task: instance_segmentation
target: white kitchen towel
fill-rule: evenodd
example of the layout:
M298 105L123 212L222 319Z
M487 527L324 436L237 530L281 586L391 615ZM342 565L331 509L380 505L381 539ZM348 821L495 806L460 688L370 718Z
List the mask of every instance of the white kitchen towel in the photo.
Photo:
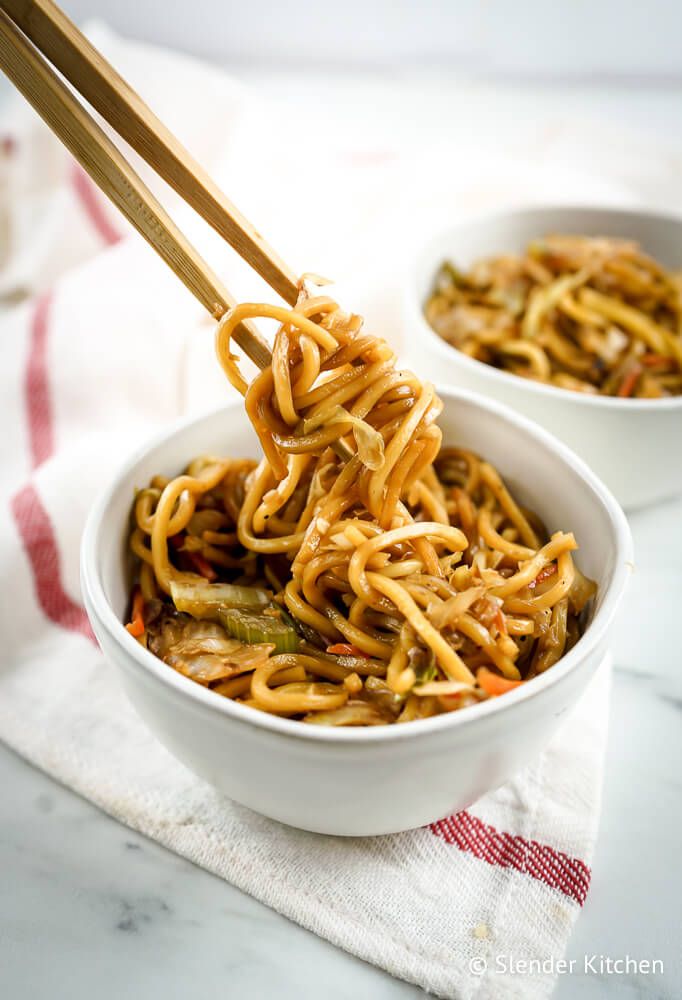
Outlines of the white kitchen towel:
M552 961L560 958L588 889L597 826L608 703L608 664L546 751L511 782L459 814L410 833L371 839L335 839L289 829L224 799L182 767L151 737L129 705L94 640L78 595L79 538L91 501L123 456L171 419L230 396L212 356L211 324L185 290L123 222L35 116L18 101L4 104L0 126L0 294L3 312L2 401L5 433L0 438L0 542L2 662L0 666L0 738L25 757L123 822L242 888L299 923L370 962L446 998L545 998L553 987ZM380 153L313 142L309 158L302 155L300 122L292 139L277 110L266 107L218 71L181 57L122 42L100 27L95 39L271 240L300 269L341 275L349 286L345 299L369 315L372 327L399 341L400 274L415 233L447 205L479 208L518 200L636 198L621 182L599 180L574 167L563 170L544 142L533 151L537 162L498 158L495 168L473 148L412 153L414 142ZM178 217L237 293L249 298L264 291L236 257L179 208ZM541 970L502 975L501 961L546 963Z

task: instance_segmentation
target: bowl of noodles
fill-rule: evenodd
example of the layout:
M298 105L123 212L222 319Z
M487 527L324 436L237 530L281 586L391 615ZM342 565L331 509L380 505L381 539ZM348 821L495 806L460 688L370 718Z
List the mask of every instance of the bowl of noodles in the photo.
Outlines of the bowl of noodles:
M406 349L426 376L478 391L540 422L584 458L627 509L657 502L682 491L682 464L673 460L682 427L682 219L640 211L562 206L506 211L452 225L419 249L408 287L406 303Z
M380 390L359 365L355 399L370 391L376 407L356 426L335 409L329 422L291 425L297 451L267 408L276 404L270 376L263 376L264 392L208 415L183 422L146 446L119 471L90 514L82 545L82 586L89 617L107 658L117 667L130 700L157 738L193 772L233 799L267 816L307 830L335 835L375 835L413 828L464 807L511 776L545 746L563 715L582 694L607 651L608 631L628 577L632 556L629 529L617 502L588 468L556 439L524 418L462 390L423 386L402 370ZM305 383L294 383L293 406L313 411L322 398ZM266 456L273 441L289 455L279 474ZM380 426L383 445L372 436Z

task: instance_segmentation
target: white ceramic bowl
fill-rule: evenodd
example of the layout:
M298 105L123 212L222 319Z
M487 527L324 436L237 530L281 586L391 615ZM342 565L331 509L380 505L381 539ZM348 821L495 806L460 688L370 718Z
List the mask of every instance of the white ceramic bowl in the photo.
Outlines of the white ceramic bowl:
M423 308L439 266L447 258L463 269L482 257L523 250L531 238L554 232L635 238L648 253L670 269L682 269L682 219L637 211L562 206L500 212L450 226L419 249L406 281L405 354L420 376L476 391L491 399L499 400L537 421L576 451L607 484L624 507L637 508L682 492L682 463L679 459L682 424L682 397L653 400L632 400L581 394L536 383L469 358L441 339L424 319Z
M124 467L93 508L83 537L81 570L84 599L95 632L107 657L118 667L129 698L155 735L190 769L235 800L277 820L312 831L342 835L375 835L417 827L460 809L507 779L545 746L563 714L580 695L605 653L609 626L622 594L632 557L630 533L624 515L612 496L580 460L544 431L504 408L465 392L444 389L442 425L446 442L465 444L494 462L522 501L536 509L552 529L573 529L581 545L580 567L599 582L599 594L586 633L564 659L544 675L504 696L463 711L403 725L360 729L326 729L268 715L230 701L180 675L139 645L122 626L128 600L126 541L133 490L146 484L154 473L174 475L196 454L257 455L257 442L240 402L175 428L148 446Z

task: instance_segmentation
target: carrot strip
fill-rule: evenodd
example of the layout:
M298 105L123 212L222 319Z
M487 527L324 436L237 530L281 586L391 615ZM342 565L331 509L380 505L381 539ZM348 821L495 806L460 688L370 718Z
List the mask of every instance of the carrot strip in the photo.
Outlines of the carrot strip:
M476 676L477 682L480 688L492 697L501 695L521 685L523 681L510 680L499 676L486 668L482 666L477 672Z
M141 589L137 586L134 592L131 613L131 621L126 624L125 628L133 637L138 638L142 636L145 630L144 619L143 615L145 603Z
M669 368L672 359L664 355L651 352L647 352L640 357L639 360L641 364L648 368Z
M557 563L550 563L541 570L533 581L528 585L529 589L533 589L540 583L554 575L557 571Z
M499 607L493 620L494 623L497 627L500 634L504 635L508 634L506 623L506 619L504 614Z
M337 643L327 647L325 652L335 655L342 655L366 658L369 656L354 645L349 643Z
M217 580L217 574L211 565L201 553L197 552L188 552L186 554L196 569L199 574L211 582Z
M455 710L460 707L462 702L463 692L449 695L440 695L436 698L444 710L449 711Z
M625 375L617 392L617 396L621 398L626 398L632 395L638 380L642 372L642 369L640 365L636 365Z

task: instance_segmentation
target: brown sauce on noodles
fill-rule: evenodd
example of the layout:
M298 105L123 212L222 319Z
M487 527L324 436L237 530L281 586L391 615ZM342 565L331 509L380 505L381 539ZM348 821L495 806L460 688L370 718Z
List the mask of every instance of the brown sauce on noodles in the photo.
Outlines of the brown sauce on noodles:
M137 565L129 631L173 668L222 695L267 712L322 725L373 725L407 721L455 710L504 693L550 668L579 639L583 611L596 589L573 562L577 543L571 532L548 533L538 517L518 504L493 466L462 448L443 447L437 421L442 405L432 386L399 368L387 343L364 332L360 317L343 313L331 298L311 295L303 288L295 310L245 303L222 318L216 334L217 353L226 374L241 393L264 452L260 462L208 456L197 457L176 479L155 478L135 497L130 543ZM247 383L231 350L231 333L240 321L260 317L278 321L271 366Z
M583 393L630 398L655 399L682 394L682 275L669 272L641 252L636 243L624 240L555 235L531 242L524 254L502 256L480 261L464 273L448 262L442 265L424 309L428 322L445 341L472 358L524 378Z

